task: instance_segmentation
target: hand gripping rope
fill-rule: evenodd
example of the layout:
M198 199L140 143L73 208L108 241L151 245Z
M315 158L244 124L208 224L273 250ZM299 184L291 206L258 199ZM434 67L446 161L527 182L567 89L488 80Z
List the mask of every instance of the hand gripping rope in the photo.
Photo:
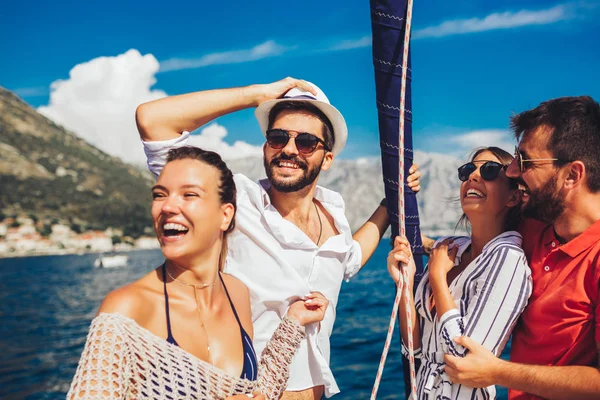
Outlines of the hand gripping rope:
M399 226L400 235L405 236L404 184L404 135L406 83L412 14L413 0L408 0L407 7L403 54L401 85L399 126L399 176L398 180L399 184L398 206L399 214ZM387 335L378 370L371 396L371 400L375 400L392 338L399 305L403 288L406 303L410 304L411 293L408 283L409 280L407 268L404 264L402 267L402 277L403 285L398 285ZM409 306L407 308L406 316L407 322L408 344L410 371L411 394L410 396L411 400L416 400L416 378L414 356L412 313Z

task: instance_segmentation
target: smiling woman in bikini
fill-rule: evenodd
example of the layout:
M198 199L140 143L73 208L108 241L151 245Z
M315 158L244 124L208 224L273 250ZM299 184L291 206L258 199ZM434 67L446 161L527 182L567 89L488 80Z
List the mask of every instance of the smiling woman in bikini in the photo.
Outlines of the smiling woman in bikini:
M249 291L239 280L222 272L226 250L227 234L233 229L236 206L236 192L232 173L216 153L192 147L183 147L169 151L167 163L152 190L152 216L155 230L166 262L142 278L110 293L104 300L94 321L75 377L68 398L211 398L222 399L232 395L259 392L269 399L278 398L285 387L292 357L304 334L304 325L322 320L328 303L322 295L315 292L292 304L258 363L252 344L253 329L251 319Z
M530 273L521 245L521 235L515 231L520 219L520 194L516 182L508 178L505 172L512 159L510 154L496 147L488 147L476 151L470 162L458 168L458 176L461 181L460 199L463 215L471 229L471 236L443 238L436 242L426 270L413 298L408 303L403 299L400 308L403 348L408 339L406 317L407 306L412 312L415 355L421 359L421 366L417 374L417 399L495 399L495 386L475 389L451 383L444 370L444 355L465 356L466 349L454 342L454 338L465 335L480 343L499 356L506 344L516 321L526 305L532 289ZM412 294L415 270L408 241L403 237L396 237L394 249L388 255L388 268L395 282L409 285ZM409 281L404 283L398 267L399 263L407 265Z

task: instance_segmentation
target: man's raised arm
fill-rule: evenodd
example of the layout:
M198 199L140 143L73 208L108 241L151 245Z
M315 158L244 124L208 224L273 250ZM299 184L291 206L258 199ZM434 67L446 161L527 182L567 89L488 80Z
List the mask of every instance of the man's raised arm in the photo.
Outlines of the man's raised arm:
M270 84L259 84L236 88L209 90L168 97L142 104L136 109L136 122L141 139L148 142L170 140L178 137L184 131L192 131L211 121L223 115L247 108L256 107L265 101L278 98L294 87L316 94L311 86L304 81L292 78L287 78Z

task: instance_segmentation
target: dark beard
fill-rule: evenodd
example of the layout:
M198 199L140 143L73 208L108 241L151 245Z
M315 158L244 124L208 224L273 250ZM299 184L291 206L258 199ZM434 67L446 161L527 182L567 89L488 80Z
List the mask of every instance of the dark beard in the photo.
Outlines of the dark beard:
M523 210L523 216L533 218L549 224L553 224L564 211L565 207L564 200L557 191L557 177L553 176L539 189L530 191L528 200Z
M308 165L305 161L298 157L289 157L283 154L272 159L269 164L264 156L263 161L267 176L273 188L278 191L287 193L298 191L312 184L318 176L321 170L322 160L318 165L311 169L309 169ZM277 167L280 161L284 160L291 161L297 163L304 172L302 176L295 181L279 181L274 177L273 168Z

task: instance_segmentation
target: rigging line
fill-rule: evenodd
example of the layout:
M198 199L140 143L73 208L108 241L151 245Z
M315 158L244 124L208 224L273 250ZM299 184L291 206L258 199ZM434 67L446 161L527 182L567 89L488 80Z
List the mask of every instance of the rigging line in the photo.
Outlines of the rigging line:
M399 175L398 182L404 182L404 134L406 83L412 13L413 0L408 0L407 5L402 68L401 87L399 111L400 112L399 141ZM371 400L375 400L381 379L392 337L399 305L402 294L405 298L406 304L409 305L411 293L408 283L409 280L407 266L402 265L402 281L405 283L397 286L397 291L393 307L387 336L373 389L371 395ZM411 400L416 400L416 378L414 356L414 347L412 333L413 329L412 324L412 312L408 306L406 308L406 320L407 324L409 361L410 366ZM405 236L404 185L399 185L398 191L399 229L401 236ZM404 287L404 294L401 292Z

